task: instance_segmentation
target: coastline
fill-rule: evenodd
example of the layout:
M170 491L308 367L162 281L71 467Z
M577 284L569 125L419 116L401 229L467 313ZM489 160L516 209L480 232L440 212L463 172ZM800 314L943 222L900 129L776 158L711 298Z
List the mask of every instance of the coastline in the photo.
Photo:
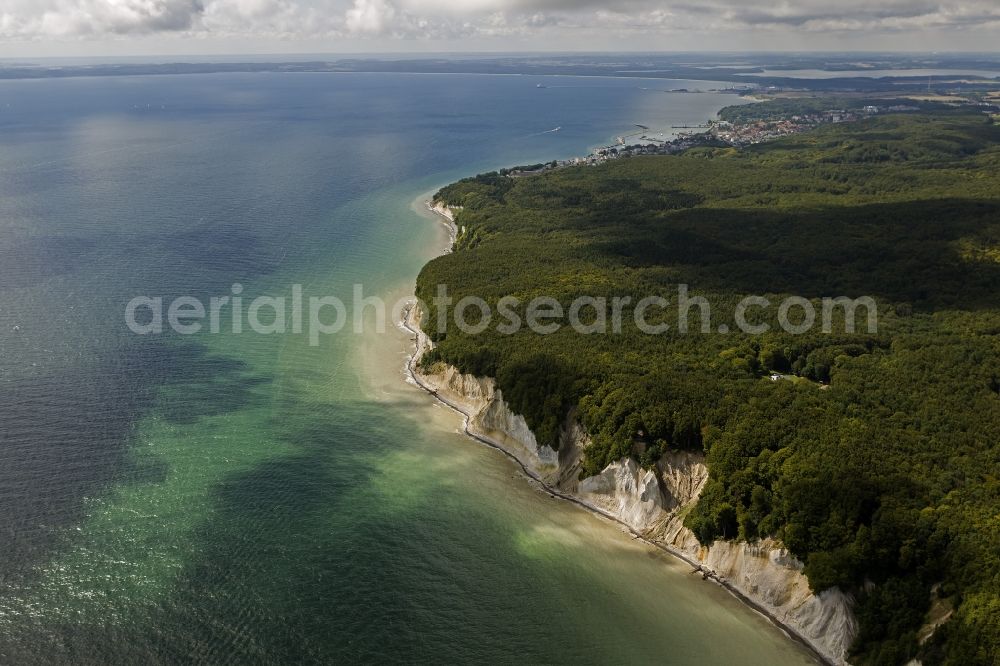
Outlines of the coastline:
M420 327L416 304L410 304L404 311L399 326L411 335L412 348L407 357L406 376L410 381L441 404L460 415L463 421L462 433L479 444L495 450L512 460L533 485L553 498L558 498L614 523L643 544L665 553L692 567L691 573L697 573L721 587L747 607L765 618L791 640L803 647L820 663L835 666L845 662L833 658L807 636L779 618L766 607L745 594L737 587L709 567L700 563L684 552L665 543L652 540L616 515L576 495L552 486L511 448L473 427L473 413L432 386L418 368L422 355L430 348L430 342ZM423 205L440 222L449 228L450 244L441 254L450 253L459 232L453 212L447 206L427 200Z

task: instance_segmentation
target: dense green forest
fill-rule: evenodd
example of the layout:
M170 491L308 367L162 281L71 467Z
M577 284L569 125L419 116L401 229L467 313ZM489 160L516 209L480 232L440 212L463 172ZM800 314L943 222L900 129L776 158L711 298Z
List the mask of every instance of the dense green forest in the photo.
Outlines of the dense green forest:
M775 535L801 560L815 592L837 585L855 594L861 628L851 661L861 664L901 664L917 656L927 664L1000 664L1000 127L981 114L920 113L833 126L744 150L699 148L679 156L643 157L517 179L491 173L446 187L438 199L461 208L456 251L428 264L418 282L418 296L430 304L440 283L457 299L475 294L495 306L502 297L553 296L566 305L579 296L642 298L657 294L676 304L679 283L712 303L711 333L702 333L696 307L689 334L644 335L628 317L621 333L585 336L565 326L553 334L442 331L432 310L425 328L440 345L424 362L446 361L469 373L495 377L514 410L523 413L541 441L555 446L567 412L574 407L592 437L584 472L590 474L627 455L650 466L666 448L705 450L711 479L686 522L702 542ZM878 302L878 330L848 333L840 321L832 333L794 335L778 330L775 311L755 310L756 320L773 325L766 334L718 333L720 324L732 325L736 304L747 295L766 295L775 303L790 294L811 299L870 296ZM927 641L918 635L933 602L938 611L954 608L954 616ZM668 308L662 321L677 323Z
M797 115L821 114L834 109L851 112L860 112L870 105L882 108L905 107L914 111L946 113L961 102L961 98L956 97L953 104L887 96L814 94L809 96L783 97L771 99L760 103L732 106L722 109L719 114L720 120L736 123L746 123L760 121L781 121Z

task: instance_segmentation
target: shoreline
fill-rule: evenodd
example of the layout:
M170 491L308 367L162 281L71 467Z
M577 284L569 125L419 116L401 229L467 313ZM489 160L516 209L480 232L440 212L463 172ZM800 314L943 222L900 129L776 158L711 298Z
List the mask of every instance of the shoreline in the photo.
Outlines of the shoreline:
M514 462L531 483L554 499L560 499L616 524L637 540L692 567L691 573L700 573L704 580L710 580L724 589L748 608L762 616L794 642L805 648L822 664L829 666L837 666L837 662L828 657L805 636L792 627L784 623L766 608L754 601L712 570L689 557L685 553L647 538L625 522L612 514L573 495L552 487L510 450L491 438L470 428L472 414L443 396L423 379L417 367L427 346L426 336L415 319L415 304L410 304L406 308L398 325L411 335L412 351L407 355L406 370L407 377L420 389L451 410L462 416L462 433L479 444L499 452ZM441 255L450 253L459 230L449 209L441 204L433 206L432 201L428 200L423 204L440 222L449 228L451 241L449 246Z

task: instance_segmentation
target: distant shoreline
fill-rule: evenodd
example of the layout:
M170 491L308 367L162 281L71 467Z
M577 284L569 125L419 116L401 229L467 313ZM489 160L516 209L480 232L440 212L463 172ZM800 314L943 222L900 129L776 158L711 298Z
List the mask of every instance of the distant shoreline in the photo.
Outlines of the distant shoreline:
M149 71L97 71L100 66L56 66L52 67L38 66L6 67L0 61L0 82L14 81L62 80L86 78L120 78L154 76L187 76L233 74L331 75L404 75L427 76L471 76L599 79L633 81L672 81L701 82L720 85L738 83L710 78L661 77L602 74L513 72L491 72L375 70L318 69L281 69L286 63L274 63L264 68L253 68L249 62L246 68L238 67L243 63L233 63L234 68L203 69L193 69L186 71L157 71L157 67L151 67ZM649 91L678 94L698 94L711 93L737 96L741 91L720 89L694 91L679 93L675 91ZM178 62L163 66L190 65L197 67L198 63L182 63ZM37 71L35 76L12 75L16 73ZM294 66L304 63L287 63ZM748 80L748 85L757 82Z

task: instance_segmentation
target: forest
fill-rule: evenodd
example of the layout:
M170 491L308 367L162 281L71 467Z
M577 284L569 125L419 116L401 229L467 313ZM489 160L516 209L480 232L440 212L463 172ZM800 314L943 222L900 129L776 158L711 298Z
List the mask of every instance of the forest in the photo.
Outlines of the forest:
M855 595L860 629L850 660L858 664L1000 664L1000 127L981 113L924 111L831 126L747 149L697 148L676 156L639 157L521 178L489 173L445 187L436 198L460 209L455 252L432 261L420 275L417 296L431 304L438 284L446 284L455 299L477 295L494 307L501 298L551 296L568 305L576 297L662 297L674 304L681 283L712 304L710 333L693 324L689 333L643 334L629 318L620 333L581 335L565 326L553 334L441 331L432 310L425 327L438 346L425 362L445 361L468 373L495 377L512 409L524 415L542 443L557 446L561 427L572 409L592 437L583 474L593 474L627 455L648 467L668 448L705 451L711 478L686 523L702 542L775 536L802 561L814 592L837 586ZM878 330L787 333L779 328L774 310L753 312L771 330L755 336L732 327L736 304L751 294L777 302L790 295L810 299L870 296L878 305ZM922 629L932 608L954 614L931 636ZM663 322L676 324L676 313L662 310Z
M833 109L849 112L860 112L870 105L883 108L902 107L916 111L946 113L954 108L954 104L950 105L942 102L916 100L912 98L895 97L885 93L875 96L860 94L851 95L823 94L818 93L791 97L777 97L760 103L731 106L721 110L719 116L720 120L735 123L750 123L758 121L780 121L799 115L821 114ZM962 98L955 98L957 103Z

